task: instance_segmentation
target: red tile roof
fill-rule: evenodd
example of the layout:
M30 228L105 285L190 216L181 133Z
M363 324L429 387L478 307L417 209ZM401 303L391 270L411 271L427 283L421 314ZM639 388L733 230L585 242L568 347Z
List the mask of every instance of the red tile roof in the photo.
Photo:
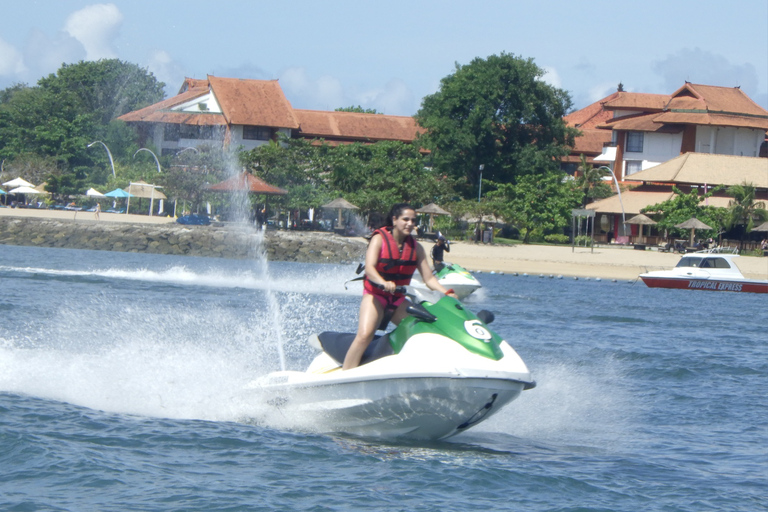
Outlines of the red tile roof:
M323 138L329 140L393 140L407 142L412 142L420 130L413 117L349 112L302 110L295 110L294 112L299 122L301 136L308 138Z
M223 181L214 185L208 186L209 190L224 192L246 192L258 194L275 195L283 195L288 194L286 190L273 186L250 173L244 171L238 175Z
M118 118L126 122L155 122L206 125L210 124L221 125L226 124L226 120L220 114L206 113L188 113L170 110L173 108L208 94L209 90L207 81L186 78L179 94L139 110L127 113Z
M294 115L292 106L285 97L279 84L276 80L254 80L223 78L208 75L208 79L212 91L218 102L229 124L263 126L282 128L297 129L299 124Z
M669 100L670 96L661 94L639 93L620 91L617 97L605 102L603 106L607 110L632 110L653 111L661 111Z

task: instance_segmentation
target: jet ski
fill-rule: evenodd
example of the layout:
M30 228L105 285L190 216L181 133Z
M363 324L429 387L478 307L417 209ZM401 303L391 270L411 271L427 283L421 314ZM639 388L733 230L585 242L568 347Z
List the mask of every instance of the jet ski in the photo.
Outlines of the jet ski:
M492 312L482 311L475 314L454 298L432 291L424 292L412 287L403 290L412 302L408 309L409 315L393 330L374 338L364 354L359 367L348 370L341 369L345 355L354 337L354 333L324 332L310 338L310 343L320 351L305 371L281 371L269 374L251 383L247 388L264 403L279 409L282 417L294 417L319 432L336 432L367 437L424 440L439 440L461 433L489 418L526 390L535 387L530 371L511 345L487 326L493 319Z
M460 300L464 299L475 291L482 287L481 283L468 271L463 267L457 264L446 262L441 270L434 272L440 284L447 289L453 289ZM415 273L412 279L412 285L419 288L427 289L420 276Z

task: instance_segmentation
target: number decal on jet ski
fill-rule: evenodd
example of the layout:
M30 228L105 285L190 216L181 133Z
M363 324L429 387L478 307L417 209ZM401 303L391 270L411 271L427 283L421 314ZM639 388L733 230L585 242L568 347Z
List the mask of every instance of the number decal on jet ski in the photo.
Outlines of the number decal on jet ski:
M467 333L474 338L482 340L487 341L491 340L492 336L490 332L483 326L481 321L477 319L473 320L468 320L464 322L464 326Z

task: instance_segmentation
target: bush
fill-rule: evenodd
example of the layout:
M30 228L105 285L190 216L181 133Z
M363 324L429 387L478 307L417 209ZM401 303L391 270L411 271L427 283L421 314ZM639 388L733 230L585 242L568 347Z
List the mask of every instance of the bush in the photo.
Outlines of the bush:
M544 241L549 243L556 244L567 244L570 242L570 238L566 235L562 234L550 234L544 236Z
M582 236L577 236L575 239L575 245L578 246L590 247L592 245L592 241L591 236L585 235L580 235Z

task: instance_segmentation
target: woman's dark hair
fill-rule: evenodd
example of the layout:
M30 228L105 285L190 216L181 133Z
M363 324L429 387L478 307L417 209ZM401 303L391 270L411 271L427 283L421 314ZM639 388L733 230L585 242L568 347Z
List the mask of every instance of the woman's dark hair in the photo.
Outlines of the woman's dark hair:
M386 219L386 226L391 227L393 226L392 217L400 217L404 211L410 209L416 211L409 203L398 203L393 205Z

